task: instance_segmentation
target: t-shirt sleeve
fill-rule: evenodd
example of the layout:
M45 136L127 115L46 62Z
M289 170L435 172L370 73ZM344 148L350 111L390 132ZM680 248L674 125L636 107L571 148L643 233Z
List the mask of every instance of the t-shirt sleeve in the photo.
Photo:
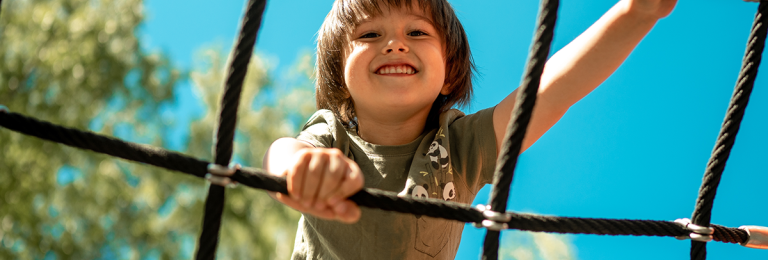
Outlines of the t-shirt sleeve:
M319 124L315 124L310 126L306 126L299 134L296 139L307 142L318 148L327 148L331 147L332 136L328 130L328 126L324 122Z
M299 140L307 142L318 148L337 148L346 154L349 152L349 139L346 133L346 130L342 123L335 117L331 111L327 110L318 110L308 121L304 126L296 138Z
M307 142L318 148L329 148L333 147L333 132L331 129L329 124L333 124L336 119L332 119L330 123L327 114L331 111L324 110L320 110L313 114L303 127L301 131L296 138L296 139Z
M450 124L451 142L451 157L454 158L453 165L459 171L464 174L467 187L471 192L476 194L485 184L492 182L495 166L497 154L495 133L493 125L493 112L495 107L485 109L481 110L476 113L458 118Z

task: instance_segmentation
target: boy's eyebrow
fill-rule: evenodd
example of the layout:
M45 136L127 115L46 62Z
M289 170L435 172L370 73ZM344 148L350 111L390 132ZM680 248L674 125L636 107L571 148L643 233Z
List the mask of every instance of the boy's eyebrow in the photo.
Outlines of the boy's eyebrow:
M418 18L418 20L423 20L431 25L431 26L436 27L433 21L427 17L425 17L425 16L413 13L409 14Z
M403 10L407 15L416 17L419 20L423 20L427 22L434 27L435 26L433 20L428 17L421 14L426 10L421 10L421 13L419 13L416 11L412 9L406 9L404 10Z

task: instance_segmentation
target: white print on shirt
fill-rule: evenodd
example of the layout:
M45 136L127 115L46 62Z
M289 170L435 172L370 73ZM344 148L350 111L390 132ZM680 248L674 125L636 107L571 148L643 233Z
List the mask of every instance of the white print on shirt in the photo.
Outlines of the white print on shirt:
M432 164L431 166L435 169L443 168L448 166L449 162L448 153L444 146L442 146L442 138L432 142L429 148L429 152L428 154Z
M439 138L432 142L427 153L422 155L427 157L429 162L424 165L425 169L416 176L411 176L412 184L406 187L410 187L408 193L415 197L424 198L440 199L448 201L454 201L457 195L453 180L453 174L448 151L442 144L442 139ZM417 230L414 248L418 251L434 257L440 252L451 239L452 230L453 226L450 221L443 219L424 216L416 216L418 230Z

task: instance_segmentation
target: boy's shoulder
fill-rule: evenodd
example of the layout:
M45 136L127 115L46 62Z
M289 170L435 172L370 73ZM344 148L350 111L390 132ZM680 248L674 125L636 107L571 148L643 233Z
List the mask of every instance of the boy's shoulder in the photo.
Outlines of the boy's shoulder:
M347 127L332 111L325 109L320 109L311 116L304 125L301 130L302 132L306 131L321 135L334 133L340 131L347 131L351 128L354 128L354 122L350 123L350 127ZM495 107L489 107L468 115L457 109L450 109L441 113L439 117L439 125L443 127L450 127L456 124L460 124L465 125L469 123L488 122L492 122L493 111Z
M338 143L338 139L346 136L346 128L339 118L337 118L332 111L325 109L320 109L313 114L304 125L297 137L297 139L308 142L316 147L330 148L337 147L333 144Z
M457 131L461 132L468 131L477 131L479 127L483 128L488 127L493 131L493 112L496 107L492 107L484 109L468 115L461 111L456 109L449 109L441 114L439 120L439 128L447 128L453 131Z
M349 126L345 125L332 111L325 109L320 109L313 114L303 126L297 138L309 142L316 147L339 148L336 144L349 141L349 131L355 127L353 122ZM454 137L457 137L472 133L493 136L493 112L495 107L490 107L468 115L457 109L450 109L440 114L437 130L442 134L449 132L453 133Z

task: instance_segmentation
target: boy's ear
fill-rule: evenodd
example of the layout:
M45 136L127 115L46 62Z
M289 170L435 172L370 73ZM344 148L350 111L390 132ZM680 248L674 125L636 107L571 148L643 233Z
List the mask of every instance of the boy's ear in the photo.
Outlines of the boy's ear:
M440 92L440 94L447 96L452 92L452 88L450 84L449 83L445 83Z

